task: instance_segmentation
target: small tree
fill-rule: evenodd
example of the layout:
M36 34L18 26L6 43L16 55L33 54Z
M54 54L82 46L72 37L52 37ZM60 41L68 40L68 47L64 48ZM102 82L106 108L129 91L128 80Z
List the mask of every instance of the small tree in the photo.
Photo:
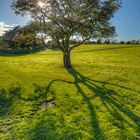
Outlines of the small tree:
M13 49L15 49L16 46L14 45L16 45L14 41L13 40L14 37L20 33L20 26L17 26L12 29L8 31L6 31L3 37L4 42L5 42L9 45L7 46Z
M31 34L26 35L22 34L19 35L14 37L13 40L13 42L17 45L15 46L23 49L27 49L35 47L33 45L33 44L35 36L36 35L29 33Z
M3 41L3 36L0 36L0 43L4 42Z
M125 41L121 41L118 43L122 44L125 44Z
M98 39L96 43L98 44L102 44L102 40L100 39Z
M60 50L64 53L63 54L64 67L68 68L71 67L70 53L74 48L79 46L86 41L92 39L99 39L99 38L112 36L114 34L115 30L114 26L111 26L109 22L118 8L119 8L121 3L120 0L39 0L14 0L12 4L12 7L16 14L24 15L27 14L31 15L31 16L35 21L36 22L40 23L41 27L44 31L45 35L51 37L53 41L55 41ZM72 45L71 46L70 42L74 37L78 38L79 42Z
M38 47L36 46L40 44L39 43L36 38L37 34L32 24L31 23L27 25L22 27L18 26L17 26L10 30L5 33L3 39L4 37L4 41L8 44L10 48L14 49L19 48L26 49L33 48L31 49Z
M110 40L108 39L104 41L104 44L110 44Z

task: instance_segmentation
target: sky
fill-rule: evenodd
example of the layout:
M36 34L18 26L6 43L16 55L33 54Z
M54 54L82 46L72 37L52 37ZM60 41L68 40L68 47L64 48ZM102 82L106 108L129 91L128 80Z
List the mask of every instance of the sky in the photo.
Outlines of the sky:
M120 41L122 40L127 41L127 40L131 40L135 39L136 40L140 39L140 0L121 0L123 1L122 6L117 12L114 17L111 21L111 24L115 26L116 27L116 31L117 35L116 39ZM15 15L14 10L13 12L10 6L12 1L13 0L0 0L0 36L2 32L3 29L4 31L5 27L12 27L16 25L24 25L29 22L30 18L28 16L24 17L19 16Z

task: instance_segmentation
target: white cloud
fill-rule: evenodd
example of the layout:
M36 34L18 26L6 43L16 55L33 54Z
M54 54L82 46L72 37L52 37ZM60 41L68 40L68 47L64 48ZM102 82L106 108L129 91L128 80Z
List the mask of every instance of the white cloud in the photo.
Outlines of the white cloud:
M8 25L3 22L0 21L0 36L4 34L4 32L16 26L17 25Z

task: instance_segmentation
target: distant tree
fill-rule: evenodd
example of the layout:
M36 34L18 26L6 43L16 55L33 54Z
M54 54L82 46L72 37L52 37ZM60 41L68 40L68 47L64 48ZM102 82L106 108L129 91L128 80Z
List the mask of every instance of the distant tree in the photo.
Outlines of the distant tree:
M14 49L19 48L23 49L36 48L38 44L37 41L36 37L37 35L37 34L32 25L31 24L21 27L22 26L17 26L10 30L5 33L4 37L4 41L8 44L10 48Z
M137 44L140 44L140 40L137 40Z
M134 44L139 44L139 40L132 40L131 43Z
M119 9L121 2L121 0L14 0L12 4L12 7L16 14L24 15L27 14L31 15L31 16L35 21L36 22L40 23L40 27L43 33L47 36L51 37L52 40L56 42L57 46L63 53L63 55L64 67L68 68L71 67L70 52L76 47L80 46L80 45L88 40L92 39L96 39L104 37L108 37L113 35L115 31L115 27L110 25L110 20L113 16L115 12ZM72 45L71 46L70 41L74 36L78 37L80 42L76 43Z
M3 36L0 36L0 44L3 43Z
M0 49L2 49L6 47L6 45L3 39L3 36L0 36Z
M108 39L104 41L104 44L110 44L110 40Z
M125 41L121 41L118 43L122 44L125 44Z
M26 49L24 48L29 49L35 47L34 44L36 43L33 44L35 36L34 34L29 34L27 35L21 34L19 35L14 37L13 40L13 42L17 45L15 46L19 48Z
M102 44L102 40L100 39L99 39L95 42L98 44Z
M131 40L131 42L130 40L131 44L136 44L136 40Z
M3 37L3 40L7 43L9 47L14 49L16 46L14 45L16 45L14 41L13 40L14 37L20 33L20 26L17 26L12 29L8 31L6 31Z
M131 41L127 41L126 44L131 44Z
M140 44L140 40L130 40L125 43L127 44Z
M91 44L96 44L96 41L91 41Z
M112 44L117 44L119 42L115 39L113 39L109 42Z

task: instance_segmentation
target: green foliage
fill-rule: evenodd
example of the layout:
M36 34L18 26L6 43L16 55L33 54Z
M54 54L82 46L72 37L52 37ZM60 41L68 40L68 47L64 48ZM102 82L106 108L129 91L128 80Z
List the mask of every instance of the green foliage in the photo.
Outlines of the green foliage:
M4 37L0 36L0 47L2 45L4 41L3 42L3 38Z
M140 45L84 45L72 51L72 59L74 67L73 69L67 70L62 67L61 58L61 52L49 50L34 54L19 56L0 56L0 140L10 140L14 139L21 140L80 140L135 140L139 138L140 130L140 84L140 65Z
M12 29L8 31L4 34L3 39L9 46L10 47L14 49L16 46L14 45L16 45L14 41L13 40L14 37L19 34L20 30L20 26L17 26Z
M98 44L102 44L102 40L100 39L98 39L96 43Z
M13 40L13 41L16 45L16 47L23 48L31 48L36 46L36 42L35 38L34 40L35 36L34 34L29 34L25 35L21 34L19 35L14 37Z
M3 41L3 36L0 36L0 43L4 42Z
M62 39L66 44L66 41L70 40L71 37L75 36L79 36L87 40L88 38L107 37L114 34L114 27L110 25L109 21L120 6L121 4L121 0L113 0L107 1L109 0L102 1L98 0L94 0L94 2L85 0L80 1L78 0L75 1L71 0L72 1L66 0L54 0L53 2L48 0L44 1L40 0L40 3L43 3L41 7L38 1L39 0L29 0L31 1L25 0L16 0L12 3L12 7L15 12L15 13L23 15L27 13L32 15L32 18L37 22L41 24L41 29L46 29L45 33L49 36L55 41L57 41L58 46ZM64 47L63 43L61 45Z
M70 53L72 49L79 46L88 40L92 39L105 38L109 37L114 35L115 31L115 27L110 25L110 20L114 15L121 5L121 0L103 0L105 1L97 0L93 0L95 1L89 0L52 0L39 0L41 1L35 0L14 0L12 4L12 7L16 14L22 15L29 14L30 14L35 24L40 25L40 29L39 29L41 34L45 34L45 39L46 37L50 37L55 43L59 49L63 52L63 57L64 67L68 68L71 67ZM75 37L77 37L77 40L81 42L80 43L70 44L71 40ZM46 43L42 40L44 44Z
M40 43L41 42L37 39L36 38L37 35L34 29L31 25L27 25L22 27L19 26L15 27L11 30L6 32L4 36L4 41L8 44L10 48L15 49L35 49L33 48L39 47Z
M7 48L7 44L5 43L4 38L3 36L0 36L0 50L2 50L6 48Z

